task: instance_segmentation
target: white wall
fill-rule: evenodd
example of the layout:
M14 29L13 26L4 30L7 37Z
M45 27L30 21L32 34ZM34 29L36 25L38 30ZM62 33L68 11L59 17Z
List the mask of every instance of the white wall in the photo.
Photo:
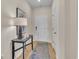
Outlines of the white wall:
M59 37L60 47L59 45L60 50L61 54L60 52L61 58L61 59L65 59L65 49L66 51L65 44L66 38L66 34L64 33L66 33L65 29L66 31L65 25L66 21L65 23L66 19L66 15L65 12L66 14L65 5L65 0L60 0L59 5Z
M48 41L51 42L51 31L50 30L51 30L51 8L50 7L39 7L39 8L34 8L33 11L32 15L33 15L33 18L32 19L33 19L33 22L35 22L35 17L37 17L37 16L46 16L46 17L49 17L47 19L48 24L47 25L48 25L48 29L47 29L48 30L48 34L50 35L48 37L50 38L48 40L39 40L39 41ZM34 35L36 31L35 31L35 26L34 26ZM38 40L38 39L36 39L34 38L34 40ZM34 24L35 25L35 24ZM41 25L41 24L40 25Z
M31 15L31 9L27 2L24 0L19 0L21 1L17 0L2 0L1 3L2 4L1 7L1 54L3 57L3 59L11 59L11 52L12 54L11 49L11 40L16 38L16 28L13 26L11 26L12 24L11 18L14 17L16 17L16 7L18 7L22 9L23 11L24 9L24 13L25 11L27 15L29 20L28 21L28 28L30 29L31 27L31 17L30 19ZM31 30L28 31L30 32Z
M66 44L65 42L66 50L65 49L66 53L66 57L64 58L69 59L78 59L78 54L77 56L78 53L78 49L77 51L78 47L78 33L77 35L78 31L77 28L78 30L77 24L78 26L78 22L77 15L78 17L77 13L78 13L77 9L78 11L77 6L77 0L67 0L65 1L66 3L66 9L65 7L66 11L66 26L65 24L66 32L66 42L65 40Z
M59 14L60 14L59 18L60 16L59 20L60 18L59 25L60 29L59 27L60 32L59 30L60 33L59 36L60 34L59 38L61 45L60 43L61 47L60 46L61 50L62 54L61 53L62 58L60 59L77 59L77 39L78 41L77 36L77 0L60 0L60 11Z
M59 58L57 59L77 59L77 51L78 53L77 48L77 39L78 41L77 36L77 20L78 22L77 17L77 0L63 0L57 1L59 0L53 0L57 2L55 2L57 6L58 5L59 6L58 10L59 8L58 15L59 13L58 19L57 23L58 21L58 30L57 28L58 32L58 36L59 44L59 48L57 48L61 51L59 53L58 50L56 51ZM51 7L54 9L55 9L58 7L54 8L56 6ZM52 10L52 12L56 12L55 11ZM57 3L58 1L60 3ZM56 14L58 13L54 13Z

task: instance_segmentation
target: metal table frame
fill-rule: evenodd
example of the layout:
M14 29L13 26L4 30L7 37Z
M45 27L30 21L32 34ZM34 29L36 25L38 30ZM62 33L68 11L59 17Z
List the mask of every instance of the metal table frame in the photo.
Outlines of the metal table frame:
M23 48L23 59L24 59L24 57L25 47L31 44L32 44L31 46L33 51L33 36L34 35L29 35L29 37L25 39L20 40L22 39L16 39L12 40L12 59L14 59L15 55L15 52ZM22 43L24 45L22 47L15 49L15 43ZM27 44L26 43L30 38L31 40L31 42Z

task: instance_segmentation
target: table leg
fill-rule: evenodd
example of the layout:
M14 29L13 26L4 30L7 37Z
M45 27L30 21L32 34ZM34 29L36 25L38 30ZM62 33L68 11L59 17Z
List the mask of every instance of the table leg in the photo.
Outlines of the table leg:
M32 51L33 49L33 41L32 43Z
M33 36L31 36L32 48L33 51Z
M14 59L15 54L14 51L14 42L12 40L12 59Z
M24 52L25 48L24 50L25 47L23 42L23 59L24 59Z

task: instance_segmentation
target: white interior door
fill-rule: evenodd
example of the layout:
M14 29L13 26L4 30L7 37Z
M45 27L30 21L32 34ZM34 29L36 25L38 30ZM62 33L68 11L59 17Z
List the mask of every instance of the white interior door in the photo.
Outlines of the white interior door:
M48 18L45 16L36 16L35 19L35 26L37 26L37 30L35 32L35 39L39 41L47 41L48 39Z

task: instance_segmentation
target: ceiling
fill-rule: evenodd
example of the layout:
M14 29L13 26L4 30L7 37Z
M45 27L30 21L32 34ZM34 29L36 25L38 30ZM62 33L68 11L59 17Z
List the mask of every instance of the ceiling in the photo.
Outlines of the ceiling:
M37 1L39 0L26 0L31 6L33 8L40 7L51 6L52 2L52 0L40 0L40 2Z

